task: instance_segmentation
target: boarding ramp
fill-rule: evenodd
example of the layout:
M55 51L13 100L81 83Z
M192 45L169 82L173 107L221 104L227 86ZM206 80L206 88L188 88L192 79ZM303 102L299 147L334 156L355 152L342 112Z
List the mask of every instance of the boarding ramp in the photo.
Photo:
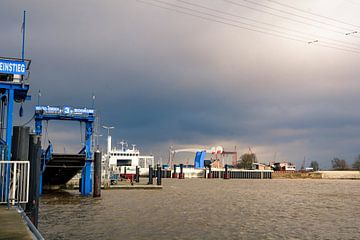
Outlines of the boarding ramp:
M70 121L77 121L81 123L85 123L85 141L83 149L77 154L54 154L52 150L52 145L50 142L48 149L42 153L41 173L42 173L41 179L40 193L43 186L48 185L60 185L64 184L74 176L77 174L78 170L82 169L80 188L80 191L83 196L88 196L92 191L92 180L91 175L93 158L93 154L91 148L91 142L93 131L93 123L95 120L95 112L93 109L69 107L67 106L62 107L52 106L35 106L35 134L41 136L42 134L42 122L45 121L47 122L51 120Z
M84 168L86 159L86 154L70 154L52 153L49 160L46 164L46 168L43 174L43 186L56 185L64 185Z

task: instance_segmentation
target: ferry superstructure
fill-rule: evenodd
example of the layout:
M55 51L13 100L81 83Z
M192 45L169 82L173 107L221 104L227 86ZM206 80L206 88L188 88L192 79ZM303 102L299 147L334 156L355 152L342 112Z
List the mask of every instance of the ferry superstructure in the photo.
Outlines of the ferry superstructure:
M128 144L124 141L120 141L120 148L112 147L111 142L111 136L108 136L107 145L107 152L104 159L107 163L106 164L109 168L110 172L117 172L121 174L125 173L130 174L135 173L136 166L140 167L140 174L146 174L148 170L149 165L154 166L154 156L150 155L141 155L139 149L136 148L136 145L132 145L132 148L128 148Z

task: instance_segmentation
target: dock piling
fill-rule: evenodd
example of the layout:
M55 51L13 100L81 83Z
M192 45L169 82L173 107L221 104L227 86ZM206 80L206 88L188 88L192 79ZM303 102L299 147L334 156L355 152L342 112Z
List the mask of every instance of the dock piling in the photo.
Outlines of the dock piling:
M148 179L148 185L152 185L153 183L153 170L152 165L149 165L149 172L148 176L149 174Z
M178 173L177 175L176 169L177 165L175 164L174 163L174 168L172 176L172 178L178 178Z
M209 171L207 177L208 178L210 179L213 178L212 170L211 169L211 165L209 165Z
M180 164L180 168L179 179L184 179L183 166L183 164Z
M161 185L161 175L162 171L161 173L161 168L160 164L157 164L157 185Z
M102 159L100 151L96 151L94 155L94 186L93 197L100 197L101 195L101 157Z
M29 183L30 181L29 190L29 197L28 202L26 205L26 212L34 226L38 227L38 215L39 207L40 185L40 174L41 142L41 137L34 134L30 134L29 139L29 149L28 153L29 157L28 158L30 162L30 176Z
M230 179L230 177L228 169L228 165L226 163L225 166L225 170L224 175L224 179Z
M138 183L139 183L140 171L138 170L140 170L138 165L137 167L136 165L136 167L135 182Z

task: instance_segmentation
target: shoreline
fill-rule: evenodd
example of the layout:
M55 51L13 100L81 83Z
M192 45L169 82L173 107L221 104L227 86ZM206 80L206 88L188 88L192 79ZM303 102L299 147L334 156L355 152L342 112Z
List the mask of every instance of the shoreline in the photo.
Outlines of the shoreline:
M272 175L273 179L336 179L341 180L339 179L350 180L360 180L360 171L319 171L315 172L274 172Z

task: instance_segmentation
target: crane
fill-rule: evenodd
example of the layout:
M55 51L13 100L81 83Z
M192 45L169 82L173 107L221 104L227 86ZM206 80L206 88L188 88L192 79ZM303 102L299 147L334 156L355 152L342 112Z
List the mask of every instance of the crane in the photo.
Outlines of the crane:
M200 148L191 148L175 149L174 150L172 146L170 146L169 153L169 165L172 166L173 160L175 158L175 154L181 152L189 152L196 153L194 161L194 167L197 168L203 168L204 166L204 160L206 153L215 154L224 152L223 151L223 147L219 146L215 147L210 148L212 149Z

